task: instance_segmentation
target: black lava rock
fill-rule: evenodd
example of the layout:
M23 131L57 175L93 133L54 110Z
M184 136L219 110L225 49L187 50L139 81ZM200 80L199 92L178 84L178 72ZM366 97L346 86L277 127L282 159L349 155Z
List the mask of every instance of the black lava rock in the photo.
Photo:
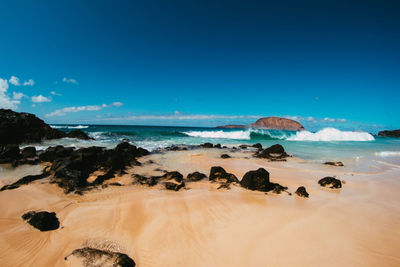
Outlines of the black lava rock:
M207 177L206 176L206 175L202 173L196 171L196 172L191 173L187 175L187 181L199 181Z
M342 188L342 184L340 180L333 177L326 177L321 179L317 182L322 186L324 187L335 188Z
M21 216L26 221L31 225L41 231L46 231L55 230L59 228L60 224L58 218L56 217L56 213L52 212L42 211L40 212L30 211Z
M304 186L300 186L296 191L295 194L299 195L298 196L307 198L309 197L309 193L307 192L305 187Z

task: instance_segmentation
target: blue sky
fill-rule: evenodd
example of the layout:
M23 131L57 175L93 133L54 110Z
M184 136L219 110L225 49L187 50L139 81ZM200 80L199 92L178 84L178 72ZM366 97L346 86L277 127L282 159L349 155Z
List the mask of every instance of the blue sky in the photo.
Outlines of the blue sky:
M10 107L19 111L32 112L50 123L139 124L156 125L190 125L211 126L228 123L249 123L259 116L286 116L295 118L310 128L330 126L346 129L367 129L373 131L382 128L400 128L400 112L398 105L400 92L400 1L118 1L37 1L7 0L1 2L0 43L0 107Z

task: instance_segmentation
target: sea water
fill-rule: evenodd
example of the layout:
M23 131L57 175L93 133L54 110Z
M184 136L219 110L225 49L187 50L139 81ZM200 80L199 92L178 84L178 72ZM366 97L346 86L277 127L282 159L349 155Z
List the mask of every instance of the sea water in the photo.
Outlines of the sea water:
M242 144L251 144L260 143L265 147L280 143L288 153L298 158L317 162L332 161L339 161L356 162L369 161L380 162L397 166L400 162L400 139L374 136L368 132L348 131L343 131L333 128L325 128L315 132L304 131L296 132L292 131L249 129L232 129L210 128L184 127L149 126L103 125L51 125L53 127L66 132L78 129L82 130L95 139L89 141L66 138L59 140L51 140L36 145L38 149L44 149L49 146L61 144L66 146L85 147L94 145L112 148L122 141L127 140L133 144L147 149L151 151L176 144L197 145L207 142L224 145L230 147Z

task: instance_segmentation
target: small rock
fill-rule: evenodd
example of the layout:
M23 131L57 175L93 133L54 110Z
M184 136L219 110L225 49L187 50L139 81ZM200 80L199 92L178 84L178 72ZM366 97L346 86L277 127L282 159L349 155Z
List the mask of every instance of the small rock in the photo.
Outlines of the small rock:
M206 176L206 175L202 173L196 171L196 172L191 173L187 175L187 181L199 181L207 177Z
M231 156L227 154L222 154L221 157L222 158L224 159L231 158Z
M335 188L342 188L342 184L340 180L333 177L326 177L321 179L317 182L322 186L324 187Z
M326 162L323 164L327 165L338 166L343 166L345 165L341 162Z
M309 196L308 192L307 192L305 187L304 186L300 186L296 191L295 194L299 195L297 196L308 198Z

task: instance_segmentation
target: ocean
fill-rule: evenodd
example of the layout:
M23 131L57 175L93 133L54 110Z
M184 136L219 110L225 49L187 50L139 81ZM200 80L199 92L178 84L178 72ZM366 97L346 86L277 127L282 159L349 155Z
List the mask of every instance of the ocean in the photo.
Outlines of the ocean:
M342 131L334 128L325 128L315 132L302 131L298 132L275 130L245 129L233 129L186 127L148 126L102 125L65 125L52 125L52 127L68 132L76 129L80 129L96 140L89 141L79 140L66 138L61 140L50 140L36 145L38 149L44 149L49 146L59 144L66 146L85 147L95 145L111 148L124 140L128 140L133 144L147 149L151 151L176 144L197 145L207 142L224 145L230 147L242 144L250 144L261 143L265 148L274 144L281 144L289 154L304 160L317 162L334 161L341 161L357 165L363 164L368 166L368 169L375 168L372 163L396 166L400 165L400 139L374 136L369 133L363 132Z

